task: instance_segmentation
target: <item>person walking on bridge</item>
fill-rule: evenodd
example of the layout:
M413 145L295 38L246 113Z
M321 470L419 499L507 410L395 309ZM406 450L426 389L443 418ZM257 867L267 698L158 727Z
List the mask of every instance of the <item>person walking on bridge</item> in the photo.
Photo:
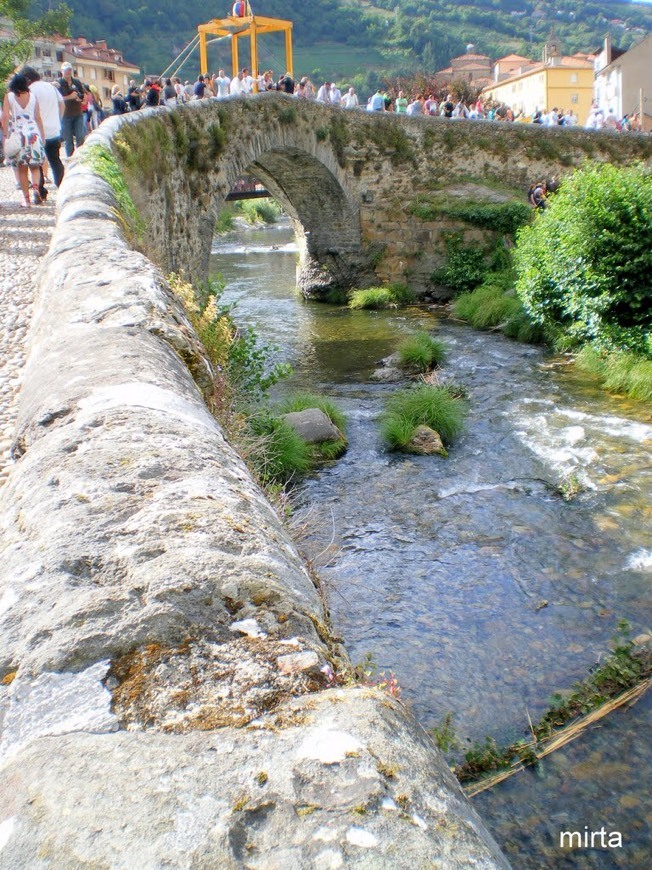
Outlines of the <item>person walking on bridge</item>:
M61 76L58 80L59 87L65 106L61 126L61 130L67 157L71 157L75 149L82 145L86 136L86 121L83 114L82 105L84 98L84 89L80 80L73 76L73 68L71 63L66 62L61 65Z
M62 116L64 112L64 103L61 93L53 84L41 80L40 75L37 70L30 66L26 66L21 70L26 79L31 93L35 95L43 124L45 138L44 143L46 156L52 170L55 187L59 187L64 174L64 168L60 157ZM47 191L44 186L42 169L40 175L39 194L42 200L47 197Z

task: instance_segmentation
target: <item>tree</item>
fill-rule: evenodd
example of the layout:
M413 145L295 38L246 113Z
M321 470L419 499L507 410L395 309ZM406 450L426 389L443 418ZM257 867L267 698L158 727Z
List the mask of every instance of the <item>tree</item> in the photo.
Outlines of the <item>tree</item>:
M5 82L14 70L28 59L32 52L32 41L35 37L57 33L63 35L67 34L71 11L64 3L54 9L48 10L36 18L30 18L31 0L0 0L0 18L10 21L15 38L0 42L0 89L4 92Z
M523 228L518 234L514 262L518 273L517 291L529 314L539 323L579 344L588 343L601 350L627 349L652 356L652 170L642 164L620 168L611 164L594 164L576 172L565 181L547 208L538 215L532 226Z

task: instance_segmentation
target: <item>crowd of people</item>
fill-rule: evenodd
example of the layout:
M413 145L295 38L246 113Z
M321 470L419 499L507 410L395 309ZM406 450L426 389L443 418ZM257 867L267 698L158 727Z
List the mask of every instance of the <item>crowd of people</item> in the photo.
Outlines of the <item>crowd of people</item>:
M27 65L9 79L1 113L2 147L6 164L13 167L17 187L23 195L22 206L26 208L46 202L48 194L47 183L54 183L58 188L65 171L60 153L62 141L68 158L83 142L87 134L98 126L105 117L101 96L94 85L85 85L74 75L71 63L63 63L61 69L61 76L53 83L43 81L38 71ZM49 171L52 176L52 181L47 177Z

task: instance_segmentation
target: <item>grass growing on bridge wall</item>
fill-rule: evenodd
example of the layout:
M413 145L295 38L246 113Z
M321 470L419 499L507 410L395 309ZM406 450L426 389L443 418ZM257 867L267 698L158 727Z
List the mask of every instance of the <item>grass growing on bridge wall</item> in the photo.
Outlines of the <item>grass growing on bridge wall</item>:
M128 189L124 176L113 153L106 147L99 145L91 145L81 152L81 162L106 182L112 189L117 201L119 215L122 221L127 236L136 242L142 241L145 231L145 226Z

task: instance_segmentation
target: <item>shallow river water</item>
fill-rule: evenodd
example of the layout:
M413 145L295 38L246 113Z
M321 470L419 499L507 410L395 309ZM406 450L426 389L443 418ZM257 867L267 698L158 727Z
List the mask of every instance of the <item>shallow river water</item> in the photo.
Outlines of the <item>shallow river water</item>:
M546 708L551 694L582 678L605 650L620 618L628 619L636 635L652 625L650 586L652 567L652 424L648 408L605 395L563 360L548 360L540 349L511 342L498 335L477 332L439 312L419 308L388 312L361 312L303 301L295 293L295 248L290 228L280 226L263 230L243 230L215 240L213 266L226 279L225 301L236 302L235 320L255 326L262 337L278 346L277 359L291 362L296 374L278 388L281 393L305 388L331 397L347 415L349 448L344 457L303 482L295 493L295 521L304 550L314 559L328 592L334 622L354 662L371 652L379 670L396 674L405 700L425 727L433 727L450 711L462 746L491 734L500 742L527 735L528 714L534 722ZM548 758L535 773L525 771L473 801L516 868L571 867L651 867L652 806L649 802L649 697L631 709L616 713L578 741ZM433 330L449 349L443 375L467 387L471 404L465 432L446 459L389 454L380 441L377 420L385 400L398 386L371 382L368 377L406 334L422 329ZM586 831L621 831L623 848L559 850L560 831ZM568 502L554 488L571 473L581 481L584 491Z

